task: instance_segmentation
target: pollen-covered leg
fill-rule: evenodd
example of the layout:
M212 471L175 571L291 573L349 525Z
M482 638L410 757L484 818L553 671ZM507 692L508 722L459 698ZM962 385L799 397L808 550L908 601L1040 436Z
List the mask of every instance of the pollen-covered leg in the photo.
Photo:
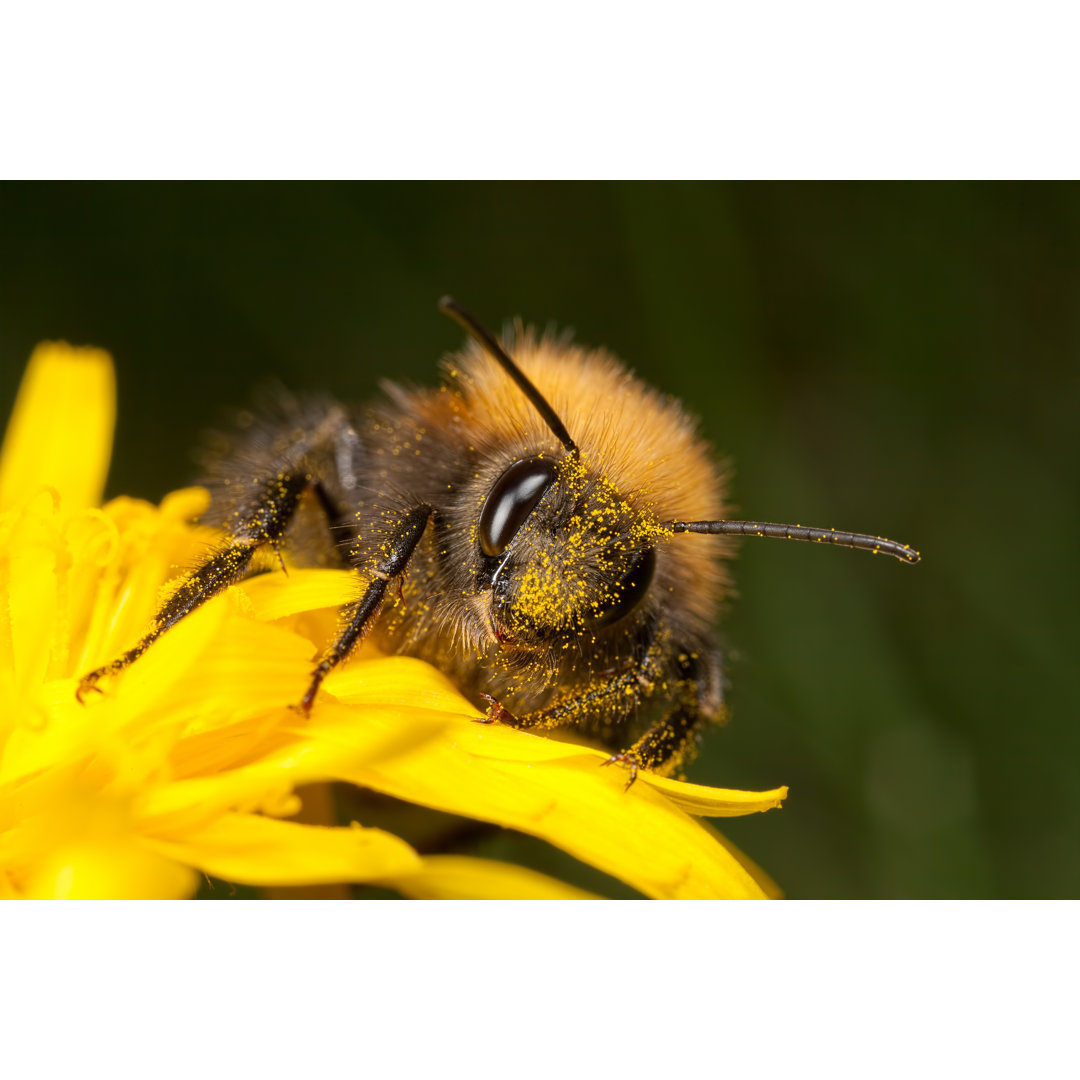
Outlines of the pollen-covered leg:
M523 730L550 729L571 725L596 716L624 716L633 711L646 696L651 680L644 680L641 671L629 670L559 700L549 708L518 717L511 713L490 695L480 695L489 702L488 715L482 722L497 722ZM627 750L613 755L601 764L621 764L629 770L628 788L633 784L640 768L664 774L672 772L691 756L697 731L710 719L700 705L697 680L689 680L679 682L677 704Z
M646 694L641 671L628 669L608 679L591 684L562 697L547 708L521 716L512 714L493 698L487 695L482 695L489 703L488 720L524 730L553 729L578 723L587 718L606 715L624 716L634 710Z
M95 685L102 677L119 673L137 659L167 630L188 614L242 576L248 568L257 547L253 542L233 543L223 549L182 581L179 587L156 614L148 632L136 645L109 663L82 676L75 695L81 703L87 691L100 689Z
M635 782L639 770L643 769L668 776L693 757L696 749L696 736L706 723L722 718L725 709L717 694L709 709L703 706L703 700L714 698L709 692L710 683L718 686L721 681L718 657L712 657L712 663L702 663L697 654L683 653L678 662L681 677L675 688L673 707L663 718L648 729L628 750L613 754L603 765L620 764L629 770L627 789Z
M656 772L662 775L669 775L692 756L696 734L707 720L705 713L693 702L681 702L660 721L652 726L629 750L614 754L601 764L621 764L629 770L628 788L633 784L640 769Z
M301 497L312 484L311 477L301 474L282 474L268 482L248 512L238 516L231 524L232 534L229 541L198 568L186 576L156 614L147 633L136 645L109 663L83 676L76 691L76 698L82 703L87 692L98 689L97 684L103 677L121 672L146 651L159 637L183 618L245 575L258 548L268 544L277 548L295 513Z
M367 572L371 579L360 599L346 610L344 628L313 672L311 683L300 703L300 709L305 713L310 711L320 685L327 674L350 653L369 628L373 625L391 582L400 581L434 511L430 506L422 505L405 513L368 567Z

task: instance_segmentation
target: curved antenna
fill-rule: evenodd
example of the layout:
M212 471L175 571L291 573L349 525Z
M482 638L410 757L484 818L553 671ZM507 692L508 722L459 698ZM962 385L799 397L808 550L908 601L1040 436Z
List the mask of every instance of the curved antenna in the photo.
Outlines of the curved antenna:
M493 335L451 297L445 295L438 303L439 311L453 319L484 347L506 372L537 410L554 434L570 454L577 455L578 449L561 420L547 401L503 349Z
M717 520L718 521L671 522L664 525L675 533L696 533L701 534L755 536L789 539L831 544L893 556L904 563L913 565L920 561L920 553L908 545L884 538L865 534L785 524L751 521Z

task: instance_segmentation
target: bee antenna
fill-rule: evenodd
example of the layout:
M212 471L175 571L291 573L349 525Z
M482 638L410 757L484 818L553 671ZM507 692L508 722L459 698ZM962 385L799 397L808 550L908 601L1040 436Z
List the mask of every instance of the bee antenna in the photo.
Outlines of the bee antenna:
M552 407L501 346L492 334L450 296L444 296L438 303L439 310L454 320L484 347L506 372L537 410L554 434L570 454L577 455L578 449L564 425Z
M665 526L675 533L688 533L771 537L831 544L890 555L907 564L917 564L920 560L920 553L908 545L884 538L865 534L785 524L751 521L718 520L714 521L672 521Z

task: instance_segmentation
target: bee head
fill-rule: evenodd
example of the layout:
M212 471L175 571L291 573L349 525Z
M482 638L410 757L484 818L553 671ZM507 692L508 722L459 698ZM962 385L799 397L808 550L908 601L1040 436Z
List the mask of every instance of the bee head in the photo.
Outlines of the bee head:
M480 511L476 533L481 553L481 588L490 587L492 631L503 645L558 647L560 640L576 639L617 625L642 608L656 569L656 544L663 534L656 521L627 502L604 477L592 474L576 452L557 460L543 454L516 460L494 482Z
M562 452L527 452L504 465L484 495L475 524L476 596L491 634L503 647L562 649L616 627L621 631L650 617L650 585L658 578L660 592L680 591L680 606L695 614L696 593L709 594L709 582L693 578L689 561L664 557L658 573L657 547L677 534L692 533L725 536L767 536L834 544L889 554L908 564L918 562L919 554L907 545L865 534L754 521L712 520L660 520L638 499L632 504L599 469L592 469L554 409L493 336L451 298L443 298L439 307L467 330L510 377L562 446Z

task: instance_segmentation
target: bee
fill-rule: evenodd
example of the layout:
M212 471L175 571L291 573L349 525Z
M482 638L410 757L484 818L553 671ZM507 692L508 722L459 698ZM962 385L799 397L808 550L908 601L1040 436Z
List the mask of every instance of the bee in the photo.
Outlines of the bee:
M912 565L920 556L910 546L866 534L726 518L726 476L681 404L640 382L614 356L520 326L501 343L451 297L438 305L470 335L465 348L444 361L444 382L432 390L384 384L385 399L357 416L333 401L288 401L254 427L212 471L210 519L222 526L226 539L163 602L146 634L130 650L79 680L79 701L105 676L119 674L183 617L254 570L260 548L281 554L304 516L321 518L327 544L357 575L357 598L343 611L338 634L319 658L297 707L306 714L317 705L323 680L371 632L389 652L419 657L442 669L486 712L480 720L538 732L570 726L616 750L605 762L627 769L629 788L642 768L670 775L690 758L703 727L725 717L723 654L713 635L719 606L730 586L725 566L736 536L782 537L886 553Z

